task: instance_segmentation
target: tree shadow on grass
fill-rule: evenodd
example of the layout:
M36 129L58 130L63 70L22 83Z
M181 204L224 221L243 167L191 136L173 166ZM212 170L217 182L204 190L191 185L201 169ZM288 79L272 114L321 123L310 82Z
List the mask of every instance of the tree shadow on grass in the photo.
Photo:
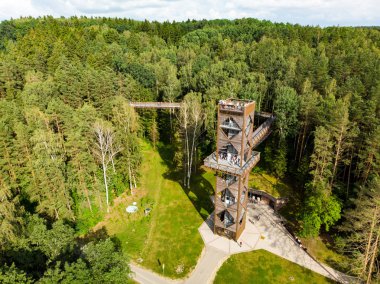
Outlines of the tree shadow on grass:
M295 233L300 231L301 229L300 225L298 221L300 217L302 210L303 197L294 187L290 186L290 182L285 181L275 184L274 187L276 191L280 192L282 197L288 198L288 200L284 207L280 208L279 212L281 216L282 216L287 220L287 224L291 230L291 231Z
M168 171L163 174L163 177L176 182L179 183L196 210L202 218L204 220L206 220L213 210L213 205L211 201L210 196L214 194L214 189L211 183L206 179L202 175L206 172L202 168L198 168L195 174L192 175L190 188L186 188L183 184L183 172L175 168L173 160L174 160L174 151L172 146L161 143L160 142L157 146L158 153L163 160L165 164L168 168Z

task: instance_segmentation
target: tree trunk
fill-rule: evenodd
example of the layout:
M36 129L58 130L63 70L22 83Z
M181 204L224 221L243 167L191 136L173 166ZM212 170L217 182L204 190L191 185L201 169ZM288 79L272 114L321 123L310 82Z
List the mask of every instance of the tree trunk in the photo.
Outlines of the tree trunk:
M59 216L58 212L56 208L54 208L55 213L57 221L58 219L59 221Z
M103 174L105 186L106 192L106 201L107 209L107 213L109 213L109 202L108 187L107 181L106 168L105 164L103 162Z
M367 270L368 260L369 257L372 240L373 233L376 221L377 221L377 216L378 206L376 206L372 221L371 222L371 226L365 252L365 256L363 266L361 275L364 276L365 276Z
M195 144L196 136L196 132L198 124L198 120L196 120L196 123L194 129L192 138L192 142L190 154L189 172L188 173L188 188L190 188L190 180L192 171L192 167L194 154Z
M185 173L186 171L185 178L185 182L184 186L188 188L189 170L190 153L189 148L189 140L187 128L187 122L186 120L185 133L185 144L186 158L186 162Z
M131 194L132 195L133 195L132 184L132 180L131 173L130 162L128 166L129 178L129 183Z
M98 187L97 194L98 192L99 207L101 209L103 209L102 200L99 188ZM94 180L94 184L97 185L98 183L95 173L93 175Z
M83 189L90 211L93 212L91 202L89 197L89 193L88 188L83 178L82 172L82 168L80 164L79 166L79 174L80 184Z
M366 183L370 172L371 172L372 164L374 155L372 154L374 153L371 153L368 158L367 161L367 166L365 171L364 172L364 184Z
M301 141L301 145L299 153L299 156L298 163L300 163L303 155L304 147L305 139L306 137L307 123L305 123L302 134Z
M173 129L172 120L172 109L169 109L169 114L170 124L170 128L169 139L171 145L172 142Z
M135 175L132 175L134 182L134 188L137 188L137 185Z
M369 284L371 283L371 282L373 267L374 263L377 255L378 247L380 232L377 233L377 234L375 243L373 248L371 260L369 269L367 277L367 282L365 283Z
M330 186L332 186L335 178L337 166L340 159L340 154L342 147L343 135L344 127L342 126L339 137L337 143L336 149L336 153L333 167L332 176Z
M346 192L346 200L348 200L348 193L350 185L350 181L351 173L352 165L353 153L353 149L351 152L350 161L348 173L347 183Z

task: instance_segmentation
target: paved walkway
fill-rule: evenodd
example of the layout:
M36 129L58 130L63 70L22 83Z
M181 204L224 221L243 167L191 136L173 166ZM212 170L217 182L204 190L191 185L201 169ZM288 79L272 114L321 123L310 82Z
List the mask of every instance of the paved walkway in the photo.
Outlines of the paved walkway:
M196 266L188 278L179 280L174 280L167 278L161 276L151 271L141 267L134 264L130 265L133 273L132 278L140 283L145 284L202 284L211 283L215 277L216 273L224 262L230 255L215 248L206 246L202 253L201 257Z
M206 246L201 257L192 273L190 275L188 279L185 279L183 283L188 284L196 284L211 283L215 277L216 273L224 262L227 258L228 260L229 254L223 251L217 249L211 246Z
M250 227L254 227L254 230L260 232L260 239L254 249L263 249L282 257L329 278L341 283L351 283L355 279L318 262L302 249L285 228L281 225L281 217L275 214L272 209L265 205L260 205L256 204L249 207L248 212L249 219L255 223L253 225L249 220L247 223ZM257 216L261 217L257 220Z
M159 284L170 283L176 283L195 284L212 283L219 268L228 257L233 254L255 250L263 249L282 257L329 278L341 283L354 283L354 279L344 274L316 261L296 243L292 236L288 232L280 223L281 218L273 212L273 210L266 205L255 204L249 206L246 227L238 242L242 242L241 246L235 241L213 234L212 229L212 215L200 226L199 231L205 243L205 248L194 270L187 279L175 281L161 276L143 268L131 265L135 280L143 284L148 284L155 283Z
M141 267L134 264L130 264L130 266L132 273L132 278L138 282L144 284L172 284L181 283L184 281L178 280L173 280L162 276L147 269Z

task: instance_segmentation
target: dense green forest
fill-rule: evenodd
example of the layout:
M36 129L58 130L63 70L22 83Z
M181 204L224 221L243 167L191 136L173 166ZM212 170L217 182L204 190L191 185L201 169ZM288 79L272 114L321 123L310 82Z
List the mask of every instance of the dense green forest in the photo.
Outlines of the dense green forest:
M335 237L338 249L350 258L347 269L364 279L379 277L380 197L380 32L377 28L307 27L251 19L176 22L164 23L104 18L26 18L0 22L0 282L10 283L38 281L42 283L79 281L91 278L97 283L124 282L129 272L116 240L105 236L79 238L100 220L109 209L113 199L126 190L130 193L138 184L141 155L137 140L143 137L156 143L159 138L174 145L178 169L188 171L200 165L203 158L212 151L215 140L216 108L218 100L233 97L256 100L256 110L274 112L277 116L274 132L262 149L265 169L278 177L289 181L303 200L295 217L300 235L313 237L328 230ZM145 110L137 114L129 105L128 101L185 101L193 112L187 121L185 113ZM190 151L184 147L186 139L191 139L198 146ZM183 133L194 133L193 137L186 137ZM189 182L184 175L184 186Z

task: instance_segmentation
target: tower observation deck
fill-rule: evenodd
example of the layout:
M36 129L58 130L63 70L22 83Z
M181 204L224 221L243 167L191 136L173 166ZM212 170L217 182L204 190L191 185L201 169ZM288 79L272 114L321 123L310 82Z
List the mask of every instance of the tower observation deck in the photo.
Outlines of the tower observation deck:
M255 102L246 100L229 99L219 101L218 110L216 151L207 157L204 161L204 165L209 168L216 170L217 174L216 188L215 192L214 201L215 208L214 215L214 233L221 235L237 240L245 228L248 194L248 184L249 174L252 169L260 160L260 153L254 150L258 145L268 137L271 132L271 125L275 118L272 114L255 112ZM265 122L254 130L254 122L255 116L265 118Z

